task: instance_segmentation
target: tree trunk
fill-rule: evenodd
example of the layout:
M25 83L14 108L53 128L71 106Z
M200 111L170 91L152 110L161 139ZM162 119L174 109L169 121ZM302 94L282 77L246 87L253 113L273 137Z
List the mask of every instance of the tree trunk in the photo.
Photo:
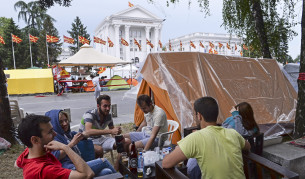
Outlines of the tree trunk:
M258 35L261 46L261 51L263 55L264 58L272 58L271 55L269 48L268 42L267 41L267 37L264 25L264 23L261 6L260 1L261 0L250 0L250 1L252 5L252 14L255 20L255 28Z
M298 83L298 101L296 111L295 125L294 138L299 138L304 136L305 134L305 0L303 0L302 20L301 21L301 46L300 63L300 67Z
M5 75L3 69L3 63L1 57L0 59L0 137L1 137L7 140L13 144L14 142L15 144L14 131L13 122L11 116L9 101L8 97L7 90L5 82Z

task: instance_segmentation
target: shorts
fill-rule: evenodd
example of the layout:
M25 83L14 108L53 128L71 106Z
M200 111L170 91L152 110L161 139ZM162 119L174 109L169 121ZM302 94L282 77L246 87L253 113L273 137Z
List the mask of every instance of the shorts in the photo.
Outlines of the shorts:
M94 93L94 96L96 100L100 95L101 90L100 92L100 90L96 90Z
M102 136L99 138L94 138L90 139L92 140L94 145L98 145L102 147L104 151L106 151L113 150L113 146L115 142L115 139L111 137L106 137Z
M130 138L132 142L141 141L144 146L146 146L147 143L150 137L151 136L143 132L131 132L129 133L130 137ZM151 147L149 148L152 149L153 149L158 146L158 144L159 138L156 137Z

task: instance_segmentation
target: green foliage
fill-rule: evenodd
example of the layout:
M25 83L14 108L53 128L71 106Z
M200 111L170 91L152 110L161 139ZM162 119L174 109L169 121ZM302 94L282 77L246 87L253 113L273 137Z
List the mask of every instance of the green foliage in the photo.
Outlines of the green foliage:
M71 5L71 1L73 0L39 0L39 2L42 8L51 8L49 7L54 6L55 3L59 4L61 6L65 6L67 7Z
M86 27L82 23L79 17L77 16L72 25L71 31L67 31L70 35L70 37L74 39L74 45L76 45L76 47L74 46L69 46L70 51L71 49L72 54L75 54L77 51L78 53L79 47L83 44L79 43L78 35L84 37L90 41L90 36L87 32Z
M38 61L37 59L38 66L48 67L47 66L47 58L46 39L46 35L50 35L52 36L59 37L59 34L52 21L50 18L48 18L44 21L43 25L43 29L40 33L39 38L38 44L37 42L38 48ZM48 48L49 60L50 65L57 62L57 57L61 54L62 50L61 45L62 47L62 43L58 42L54 43L48 43Z

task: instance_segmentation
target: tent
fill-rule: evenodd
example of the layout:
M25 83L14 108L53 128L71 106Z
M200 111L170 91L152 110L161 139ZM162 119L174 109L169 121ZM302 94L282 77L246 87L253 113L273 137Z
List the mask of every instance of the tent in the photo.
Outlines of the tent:
M138 94L146 94L151 96L155 104L164 109L168 118L176 121L180 123L180 130L174 133L173 143L180 139L183 129L194 125L194 118L193 105L195 100L204 96L211 96L218 100L219 107L219 114L218 123L222 123L226 118L230 116L230 110L234 105L245 101L251 104L253 108L256 120L258 124L265 124L269 123L278 124L281 122L293 122L294 118L297 95L295 91L289 82L285 77L279 68L276 61L272 59L256 59L226 56L195 52L174 52L170 53L155 53L149 54L141 71L143 78ZM134 117L135 123L138 127L144 119L143 113L136 104ZM274 129L274 124L264 135L272 134L269 131Z
M94 49L93 47L86 44L84 45L83 45L77 53L71 57L58 63L61 66L106 66L110 67L114 66L118 64L125 64L129 63L121 60L121 59L111 56L104 54Z
M130 87L126 81L121 77L117 75L115 75L106 83L106 87L107 86L109 90L117 90L130 89Z
M8 82L8 93L11 94L26 94L43 93L54 92L53 78L52 71L51 69L19 69L17 70L4 70L5 74L9 75Z
M138 85L138 81L136 79L132 79L130 77L127 81L128 84L130 85L137 86Z

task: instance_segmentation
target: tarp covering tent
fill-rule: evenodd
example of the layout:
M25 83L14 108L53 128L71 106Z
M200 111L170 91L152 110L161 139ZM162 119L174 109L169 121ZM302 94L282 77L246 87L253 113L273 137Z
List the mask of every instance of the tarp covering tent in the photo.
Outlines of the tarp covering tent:
M106 66L110 67L114 66L118 64L127 64L128 62L123 61L120 59L116 57L104 54L98 51L91 46L84 44L77 53L71 57L58 63L61 66Z
M19 69L17 70L4 70L4 74L9 74L8 83L8 93L11 94L28 94L43 93L54 92L53 77L52 70L50 69Z
M183 128L194 125L193 114L193 105L195 100L204 96L211 96L217 99L220 108L219 113L218 123L222 123L226 118L230 116L230 110L234 105L246 101L252 105L254 112L256 121L260 124L285 122L289 121L293 122L295 113L295 109L297 94L289 82L285 77L279 68L276 61L271 59L255 59L216 55L196 52L174 52L172 53L155 53L149 54L141 71L143 78L138 94L147 94L153 97L155 104L164 109L168 119L172 119L180 123L180 133ZM144 118L143 113L136 104L135 111L135 124L140 125ZM174 136L173 141L175 142L180 139L180 134L178 131Z
M130 89L130 87L126 81L121 77L117 75L115 75L106 83L106 87L107 86L109 90L117 90ZM108 86L109 85L111 86Z

